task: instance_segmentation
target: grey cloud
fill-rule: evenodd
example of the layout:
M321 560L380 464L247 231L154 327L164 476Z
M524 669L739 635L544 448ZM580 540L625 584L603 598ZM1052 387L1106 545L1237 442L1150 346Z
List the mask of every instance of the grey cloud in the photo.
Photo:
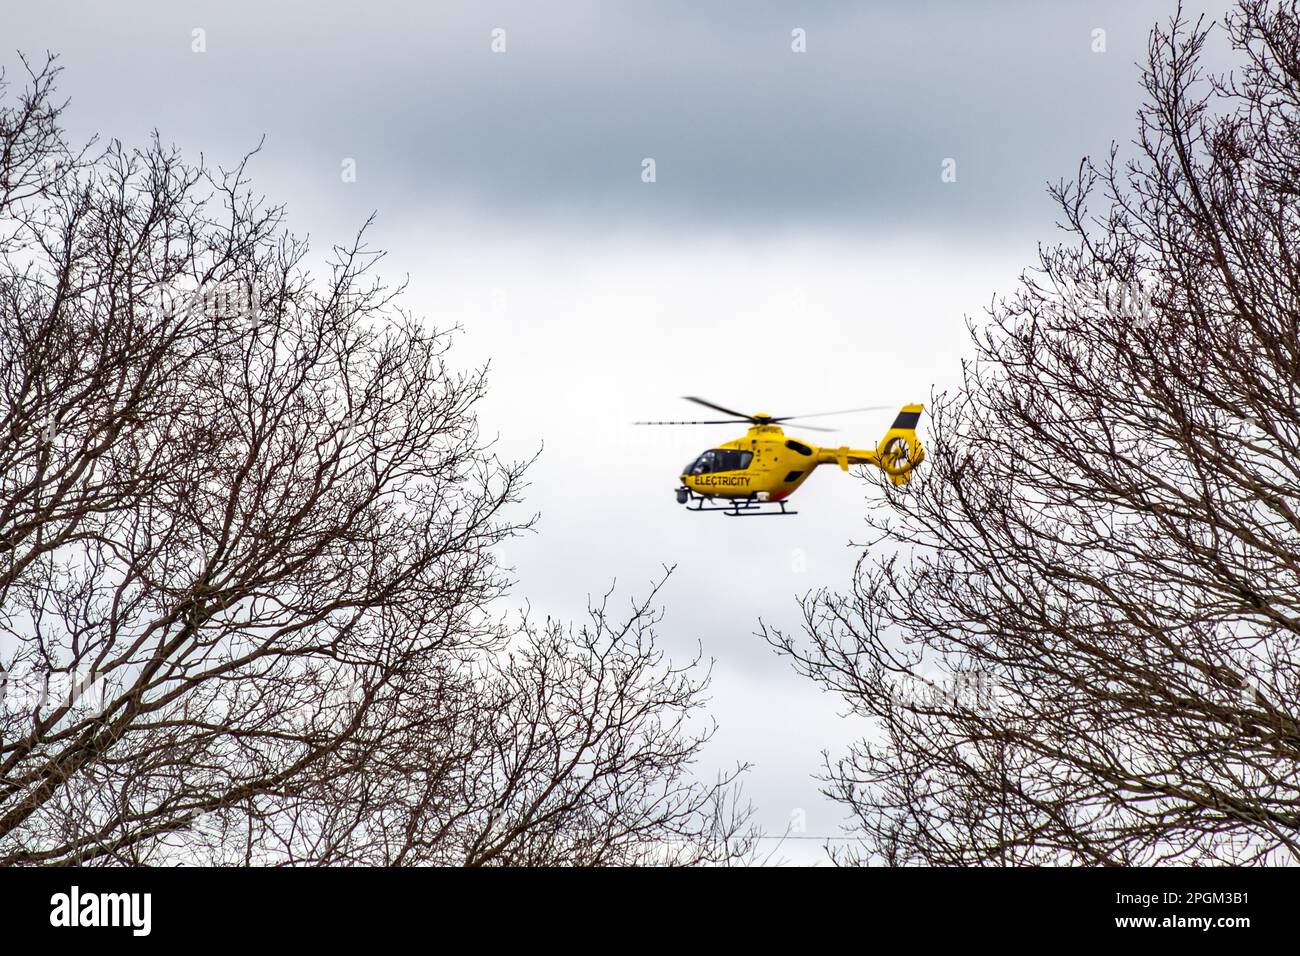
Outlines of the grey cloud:
M110 135L160 128L165 137L228 160L269 132L267 160L291 179L294 170L327 184L344 156L356 158L365 171L369 204L396 215L428 216L452 200L500 217L577 216L595 223L644 222L676 227L828 224L871 232L923 227L986 232L1051 218L1043 183L1072 171L1080 156L1129 137L1139 95L1136 66L1152 21L1169 16L1168 4L833 3L807 7L778 3L491 3L95 5L28 5L7 30L9 45L62 52L80 123L95 117ZM639 180L642 157L655 158L659 181L649 188ZM789 35L796 26L807 31L808 53L791 53ZM508 53L489 52L490 30L507 29ZM206 29L208 53L190 53L190 30ZM940 184L940 162L957 160L958 183ZM1091 30L1107 30L1107 53L1090 52Z

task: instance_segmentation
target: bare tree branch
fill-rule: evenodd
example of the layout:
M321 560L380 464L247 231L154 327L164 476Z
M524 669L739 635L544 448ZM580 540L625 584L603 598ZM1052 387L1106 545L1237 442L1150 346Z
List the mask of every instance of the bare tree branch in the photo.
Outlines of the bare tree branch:
M766 632L778 649L871 722L872 736L827 768L826 790L851 811L863 841L840 860L940 864L1272 863L1300 858L1300 273L1296 244L1300 231L1300 11L1295 2L1244 1L1226 25L1243 65L1230 77L1204 77L1198 65L1210 26L1179 19L1152 32L1133 159L1121 162L1119 148L1054 189L1072 242L1045 250L1013 299L995 303L988 323L972 329L976 348L959 391L934 403L928 472L872 518L881 539L862 564L852 595L819 593L805 601L806 636Z
M485 369L456 370L448 357L455 331L435 329L403 310L399 292L373 277L380 255L359 237L334 251L323 281L306 270L307 246L284 231L284 212L250 193L247 156L229 172L189 164L157 138L142 151L113 142L94 157L63 142L51 62L31 72L24 94L0 111L0 672L0 863L562 864L731 862L749 851L745 810L735 802L734 773L705 785L689 775L710 730L695 726L708 669L673 665L655 648L649 601L615 624L600 604L585 627L502 625L493 606L511 582L494 557L496 545L532 524L516 516L527 462L502 462L480 435L473 409L486 388ZM27 679L43 682L41 694L24 694Z

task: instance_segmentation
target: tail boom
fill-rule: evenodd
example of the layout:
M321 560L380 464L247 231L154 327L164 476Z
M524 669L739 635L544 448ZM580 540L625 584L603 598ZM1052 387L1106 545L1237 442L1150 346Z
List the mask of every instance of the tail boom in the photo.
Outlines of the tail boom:
M818 463L838 464L841 469L847 471L850 465L870 465L882 468L896 486L906 485L912 471L924 458L925 454L916 433L916 427L924 406L918 403L904 406L885 435L874 449L854 449L846 447L818 449Z

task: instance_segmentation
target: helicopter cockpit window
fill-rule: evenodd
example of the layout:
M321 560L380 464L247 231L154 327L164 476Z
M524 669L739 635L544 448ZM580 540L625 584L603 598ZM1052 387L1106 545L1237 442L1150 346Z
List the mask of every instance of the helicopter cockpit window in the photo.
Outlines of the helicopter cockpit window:
M753 458L752 452L727 449L714 449L705 452L687 466L682 474L698 475L716 472L742 470L748 468Z

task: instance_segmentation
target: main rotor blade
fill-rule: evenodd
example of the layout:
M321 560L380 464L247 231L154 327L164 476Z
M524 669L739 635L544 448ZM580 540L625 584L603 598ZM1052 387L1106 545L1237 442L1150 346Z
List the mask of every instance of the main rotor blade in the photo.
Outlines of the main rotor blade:
M751 422L756 421L754 416L732 410L697 397L689 396L683 396L684 399L706 407L722 413L738 417Z
M703 425L726 424L751 424L751 420L747 418L742 419L712 420L676 421L639 421L632 423L635 425Z
M834 432L839 431L839 429L815 426L796 425L793 427L799 431Z
M843 414L890 409L895 406L871 406L827 412L775 417L771 421L778 422L814 417L824 417Z

